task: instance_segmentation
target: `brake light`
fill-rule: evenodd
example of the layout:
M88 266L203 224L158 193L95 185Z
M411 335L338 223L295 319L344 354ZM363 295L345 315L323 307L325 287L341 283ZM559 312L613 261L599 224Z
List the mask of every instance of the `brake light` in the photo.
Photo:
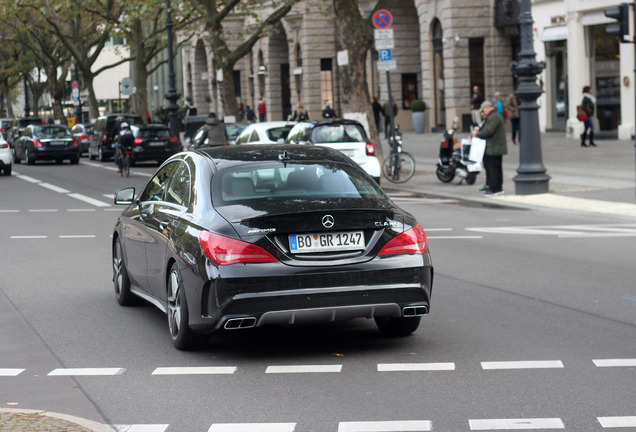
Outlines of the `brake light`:
M426 252L427 248L427 241L425 233L422 227L418 224L412 228L390 240L377 255L406 254L422 254Z
M0 128L0 132L6 132L6 129L4 128Z
M3 144L0 144L0 148L8 148L9 146L9 144L7 143Z
M89 136L85 134L81 134L83 135L80 135L79 139L82 140L90 139L89 138Z
M178 139L175 137L170 137L169 140L170 143L174 145L178 144Z
M277 261L273 256L259 246L206 231L203 231L200 236L200 245L205 256L212 261L220 265L226 265L244 262L266 262Z
M42 144L37 140L33 140L33 143L34 147L42 147Z
M366 154L370 156L376 155L375 154L375 147L373 143L372 142L368 142L366 145Z
M137 145L141 145L143 141L143 139L141 138L135 138L134 140L134 144Z
M107 135L105 131L102 134L102 139L103 143L106 143L107 141Z
M76 139L74 139L72 145L74 146L78 146L78 140Z

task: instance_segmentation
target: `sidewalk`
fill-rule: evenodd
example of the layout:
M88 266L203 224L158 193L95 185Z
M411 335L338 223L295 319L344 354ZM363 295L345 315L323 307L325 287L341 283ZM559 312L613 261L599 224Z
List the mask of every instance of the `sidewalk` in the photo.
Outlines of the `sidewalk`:
M113 429L101 424L71 416L43 411L12 409L0 409L0 431L13 432L113 432Z
M470 186L456 179L446 184L438 180L435 173L442 133L417 134L410 131L403 134L403 150L412 154L416 158L417 168L415 176L405 184L395 185L382 178L382 187L389 191L396 190L439 197L481 202L495 202L501 205L541 207L636 218L636 192L635 169L636 150L632 141L606 140L597 141L598 147L581 147L579 141L566 138L563 132L541 134L542 162L550 177L548 193L531 195L516 195L514 181L519 165L519 145L513 145L508 132L508 155L503 157L505 195L487 198L478 192L485 182L485 171L480 173L475 184ZM388 155L390 149L381 132L383 154ZM455 136L460 140L467 137L467 133L459 133Z

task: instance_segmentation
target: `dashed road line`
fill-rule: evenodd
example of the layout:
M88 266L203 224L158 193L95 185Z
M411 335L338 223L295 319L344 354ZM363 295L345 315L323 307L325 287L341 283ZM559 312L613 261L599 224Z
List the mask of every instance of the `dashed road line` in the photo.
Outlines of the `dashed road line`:
M237 367L230 367L160 367L155 369L152 373L152 375L193 375L216 374L233 374L237 371Z
M70 193L70 191L66 189L53 185L49 183L39 182L41 183L37 183L38 185L59 193L66 194Z
M14 377L19 375L26 370L24 369L23 369L1 368L3 369L0 369L0 376L9 376Z
M96 206L99 207L110 207L110 204L89 197L81 194L75 193L69 193L67 196L77 199Z
M448 363L402 363L382 364L378 364L377 368L379 372L387 372L410 371L455 371L455 363L446 362Z
M294 432L297 423L226 423L224 424L214 424L209 428L208 432Z
M536 369L559 368L565 368L562 362L558 360L553 361L510 361L488 362L481 362L481 365L484 370L495 370L518 369Z
M58 368L60 369L55 369L48 374L48 376L111 376L120 375L124 373L126 369L120 368Z
M119 432L165 432L169 426L169 424L145 424L123 425L114 425L116 431Z
M280 373L339 373L342 369L342 365L292 365L290 366L270 366L267 368L265 373L271 374Z
M419 432L432 431L432 422L427 420L413 420L409 421L377 421L355 422L343 422L339 423L338 432Z
M564 429L565 427L561 419L559 418L522 418L518 419L485 419L469 420L470 430L514 430L537 429Z
M601 367L636 367L636 359L595 359L593 361L596 366L600 368Z
M72 193L66 189L60 187L37 179L32 177L27 176L16 173L16 177L20 179L43 187L48 189L65 195L85 202L98 207L110 207L110 204L91 198L81 194L76 193Z
M58 209L29 209L28 212L32 213L36 213L53 212L58 212Z
M631 428L636 427L636 416L624 416L620 417L596 417L603 428L625 428L629 427Z
M12 239L45 239L49 237L45 235L44 235L17 235L9 237Z
M94 238L97 236L95 235L60 235L59 238L62 239L67 239L86 238Z

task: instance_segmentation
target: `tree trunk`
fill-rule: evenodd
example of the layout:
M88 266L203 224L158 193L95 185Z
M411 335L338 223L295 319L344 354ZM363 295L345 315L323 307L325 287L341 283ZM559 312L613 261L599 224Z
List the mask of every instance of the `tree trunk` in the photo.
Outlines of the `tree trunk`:
M366 63L367 53L373 45L373 32L370 20L363 18L359 9L358 0L334 0L334 11L337 18L336 31L337 50L348 50L349 65L339 67L339 78L342 89L342 112L358 112L366 114L371 140L375 145L377 157L381 164L384 158L380 138L376 128L368 87L366 71Z
M84 83L88 92L89 112L89 119L97 119L99 116L99 111L98 102L96 97L94 88L93 83L95 76L89 71L87 74L86 71L82 70L82 75L84 79Z

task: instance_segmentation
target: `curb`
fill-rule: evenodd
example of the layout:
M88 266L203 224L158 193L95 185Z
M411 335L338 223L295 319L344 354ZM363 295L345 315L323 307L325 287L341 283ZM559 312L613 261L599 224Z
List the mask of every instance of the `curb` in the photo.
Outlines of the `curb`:
M89 420L64 414L50 412L42 410L14 409L0 409L0 430L5 430L15 432L25 432L37 430L39 432L57 432L61 431L76 432L115 432L114 429L102 424Z

